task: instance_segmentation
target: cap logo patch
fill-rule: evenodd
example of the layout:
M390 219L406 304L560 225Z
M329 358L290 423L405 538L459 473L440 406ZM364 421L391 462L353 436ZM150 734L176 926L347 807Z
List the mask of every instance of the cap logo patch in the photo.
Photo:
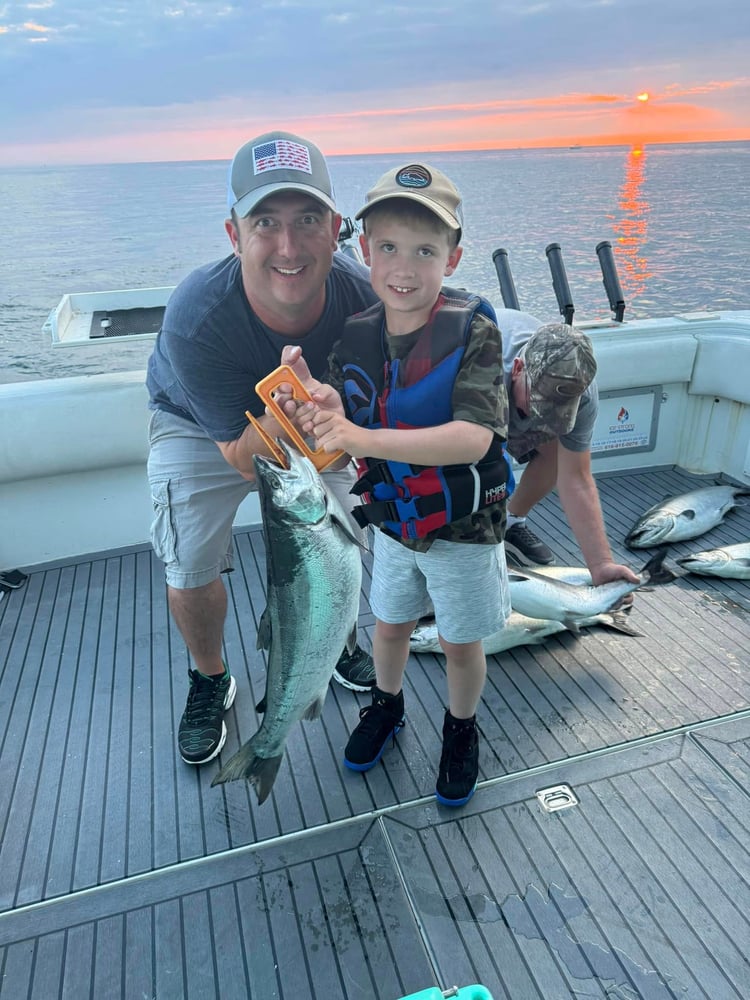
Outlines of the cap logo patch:
M308 147L300 143L283 139L277 139L252 147L254 176L270 171L281 169L293 169L312 175L312 167Z
M402 168L397 174L395 178L397 184L403 187L412 188L424 188L429 186L432 181L432 177L430 173L427 169L420 165L415 164Z

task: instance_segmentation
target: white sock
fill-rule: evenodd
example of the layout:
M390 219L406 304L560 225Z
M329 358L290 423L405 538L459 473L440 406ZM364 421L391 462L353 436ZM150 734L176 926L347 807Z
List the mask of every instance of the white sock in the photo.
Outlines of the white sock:
M526 521L526 516L517 516L508 512L507 513L506 530L515 525L518 524L524 525Z

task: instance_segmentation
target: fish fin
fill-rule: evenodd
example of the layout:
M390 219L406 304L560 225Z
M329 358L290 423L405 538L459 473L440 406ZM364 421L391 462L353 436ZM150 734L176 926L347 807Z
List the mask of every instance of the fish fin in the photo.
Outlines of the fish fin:
M642 636L643 634L630 625L627 618L630 608L626 609L619 609L604 615L600 624L604 627L632 636Z
M668 546L662 545L643 567L641 571L641 576L645 577L644 583L653 584L663 584L671 582L676 579L676 574L663 564L667 552Z
M337 497L329 487L325 481L321 480L326 492L328 501L327 506L329 516L334 523L343 531L345 535L359 547L367 551L367 546L355 532L346 511Z
M535 580L549 583L550 577L546 576L527 567L520 567L514 566L508 568L508 577L509 581L520 583L526 580ZM556 583L564 585L568 585L562 580L557 580Z
M331 520L336 523L350 540L354 542L357 546L367 552L367 547L356 535L347 520L341 517L335 512L331 510Z
M353 653L357 645L357 626L355 622L349 635L347 639L346 645L346 649L349 655Z
M270 649L272 627L271 626L271 615L267 606L263 612L258 626L256 644L257 649L267 650Z
M565 613L563 620L563 623L568 630L576 634L580 633L580 627L579 623L580 619L575 617L569 613Z
M308 707L301 717L303 720L310 721L319 718L323 710L325 699L325 693L315 699Z
M268 673L266 673L266 681L263 698L258 702L255 707L257 712L265 714L267 710L268 698L268 684L269 680Z
M270 793L280 766L283 754L273 757L266 758L255 755L255 737L251 737L227 762L212 780L211 787L230 781L245 779L254 787L259 804L263 803Z

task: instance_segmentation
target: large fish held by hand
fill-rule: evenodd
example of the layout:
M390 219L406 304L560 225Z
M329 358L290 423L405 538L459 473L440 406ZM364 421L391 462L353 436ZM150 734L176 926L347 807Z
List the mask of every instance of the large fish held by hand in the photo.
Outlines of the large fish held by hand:
M628 595L644 587L671 582L677 575L663 565L666 549L665 545L650 559L640 572L638 583L632 583L622 579L596 586L568 583L562 579L526 568L509 568L512 607L517 612L530 618L558 621L573 631L578 631L582 620L617 610Z
M311 461L280 441L288 470L262 455L254 458L264 533L267 569L267 605L259 625L257 647L267 650L266 695L256 708L264 714L259 729L220 770L211 785L244 778L254 787L259 803L263 803L272 789L290 731L299 720L319 717L334 669L344 648L354 649L362 573L360 545L349 527L347 516L333 495L329 493Z
M720 523L728 512L737 505L736 497L750 495L750 489L731 485L717 485L699 489L664 500L652 506L638 519L625 538L625 544L632 549L655 547L664 544L692 539L706 532Z

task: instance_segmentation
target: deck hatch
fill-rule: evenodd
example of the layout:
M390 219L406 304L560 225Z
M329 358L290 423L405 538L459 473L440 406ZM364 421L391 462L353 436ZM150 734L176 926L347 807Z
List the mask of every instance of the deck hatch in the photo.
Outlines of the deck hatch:
M566 784L560 784L536 791L536 796L545 811L552 813L558 811L578 805L579 801L577 797L570 786Z
M93 312L90 326L89 339L95 339L140 336L151 336L159 332L165 309L164 305L152 307L115 310L98 310Z

